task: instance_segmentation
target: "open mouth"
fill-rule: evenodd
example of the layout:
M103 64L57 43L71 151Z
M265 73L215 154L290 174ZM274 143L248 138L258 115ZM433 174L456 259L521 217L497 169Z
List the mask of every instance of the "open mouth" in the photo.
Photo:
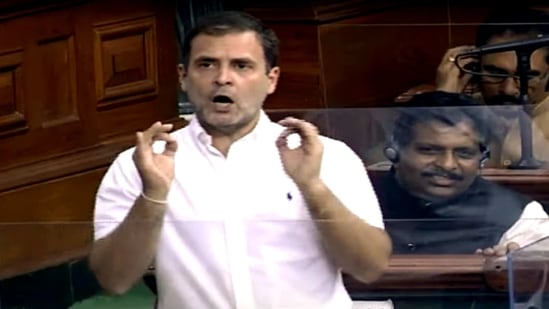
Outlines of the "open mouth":
M212 101L215 103L218 103L231 104L235 102L229 96L223 95L218 95L214 96Z

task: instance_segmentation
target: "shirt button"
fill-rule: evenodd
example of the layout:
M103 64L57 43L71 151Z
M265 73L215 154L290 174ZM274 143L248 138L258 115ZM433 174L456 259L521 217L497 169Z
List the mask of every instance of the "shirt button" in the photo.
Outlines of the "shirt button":
M411 251L415 251L416 247L413 243L408 243L407 246L410 252Z

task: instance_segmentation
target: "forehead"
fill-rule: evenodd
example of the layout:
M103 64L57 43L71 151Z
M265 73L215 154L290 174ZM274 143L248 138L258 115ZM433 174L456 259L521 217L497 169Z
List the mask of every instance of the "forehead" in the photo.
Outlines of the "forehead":
M258 36L254 31L247 31L239 32L235 31L219 35L199 34L191 41L190 60L200 57L208 57L220 59L227 58L231 59L238 58L249 58L253 60L260 61L263 59L263 48Z
M434 120L425 122L418 123L412 128L413 132L413 143L418 143L436 145L447 148L464 147L474 147L479 143L480 139L478 134L474 129L470 122L464 121L459 122L453 126Z
M505 52L488 54L482 56L482 65L491 65L508 71L509 72L515 72L517 67L517 60L515 51L509 51ZM545 60L547 49L545 48L536 49L532 54L530 64L532 70L545 70L548 66ZM486 44L497 44L528 39L532 37L527 35L505 34L498 36L493 36Z

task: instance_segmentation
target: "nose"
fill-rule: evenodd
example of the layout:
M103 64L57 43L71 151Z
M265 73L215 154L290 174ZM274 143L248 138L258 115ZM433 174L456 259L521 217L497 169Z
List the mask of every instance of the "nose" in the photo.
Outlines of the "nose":
M452 171L458 168L457 160L452 152L446 152L442 154L441 154L437 157L436 164L440 167L447 171Z
M504 80L500 86L500 93L508 96L517 97L519 96L519 91L518 82L515 78L511 77L509 77Z
M229 68L225 66L221 66L218 71L215 79L215 83L219 85L227 85L232 83L232 79L231 72L230 68Z

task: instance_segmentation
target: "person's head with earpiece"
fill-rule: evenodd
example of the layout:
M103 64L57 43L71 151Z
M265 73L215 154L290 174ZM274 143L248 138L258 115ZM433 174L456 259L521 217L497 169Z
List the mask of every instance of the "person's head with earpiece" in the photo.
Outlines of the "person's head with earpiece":
M449 199L455 197L468 189L478 175L479 170L484 162L489 156L488 145L490 137L489 130L489 120L485 115L485 107L478 105L474 100L467 96L459 94L442 92L429 92L414 96L403 110L395 122L392 136L385 150L385 154L393 163L396 177L399 183L413 195L425 199L435 201Z

